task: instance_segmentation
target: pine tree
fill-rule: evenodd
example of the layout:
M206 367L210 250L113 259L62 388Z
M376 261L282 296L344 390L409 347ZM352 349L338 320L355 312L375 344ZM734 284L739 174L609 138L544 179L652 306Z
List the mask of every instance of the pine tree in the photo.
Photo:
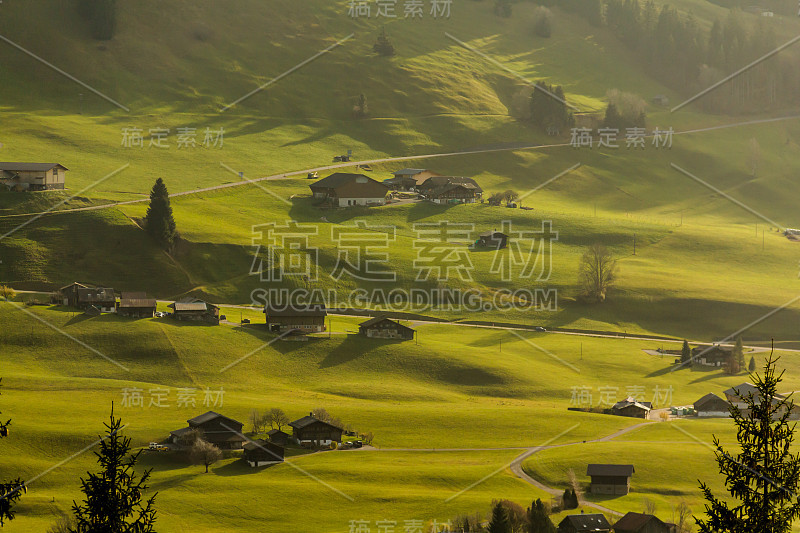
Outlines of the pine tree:
M491 520L487 528L487 533L512 533L512 527L506 511L501 502L497 502L493 508Z
M142 494L148 489L147 482L150 477L151 470L147 470L139 478L134 470L140 452L129 456L132 439L119 435L123 428L121 419L113 417L113 403L109 422L104 424L107 430L100 443L100 452L95 452L100 466L100 473L89 473L87 479L81 479L82 491L86 497L81 504L73 502L73 512L75 516L76 526L70 533L152 533L157 512L154 508L155 494L143 505Z
M572 502L571 493L569 488L566 488L562 496L562 505L564 509L572 509Z
M749 372L754 372L756 368L756 363L753 355L751 358L748 367Z
M609 103L606 110L605 115L603 122L603 127L615 129L622 129L622 117L618 110L617 106L613 103Z
M579 506L579 499L576 491L573 487L571 490L571 501L574 509L577 509Z
M379 35L378 35L376 43L373 46L373 51L381 56L390 57L395 55L395 49L393 45L390 41L387 35L384 27Z
M783 372L776 376L776 360L771 355L766 362L763 376L753 374L753 381L759 393L742 398L746 405L744 412L734 405L729 408L736 427L740 450L735 456L723 449L715 435L713 441L717 463L734 503L729 503L715 497L706 483L700 481L700 487L706 500L706 519L696 518L700 533L733 533L748 532L771 533L789 533L793 521L800 517L800 504L795 496L800 486L800 456L789 453L794 437L795 426L788 423L793 404L791 400L778 394L777 387L782 380Z
M556 529L549 517L546 509L540 498L532 502L531 507L527 509L528 526L527 533L556 533Z
M743 349L743 345L741 335L736 340L733 350L735 359L736 359L736 365L739 372L745 367L745 361Z
M154 239L167 248L172 246L177 235L176 226L170 204L169 194L166 186L162 178L158 178L153 187L150 194L150 203L146 213L145 222L145 227L147 231Z
M684 340L681 353L681 364L686 365L691 364L691 349L687 340Z
M13 508L16 502L20 500L22 494L28 491L22 479L18 478L9 482L0 481L0 528L6 523L14 519L15 515ZM11 421L10 419L5 422L0 421L0 439L8 437Z

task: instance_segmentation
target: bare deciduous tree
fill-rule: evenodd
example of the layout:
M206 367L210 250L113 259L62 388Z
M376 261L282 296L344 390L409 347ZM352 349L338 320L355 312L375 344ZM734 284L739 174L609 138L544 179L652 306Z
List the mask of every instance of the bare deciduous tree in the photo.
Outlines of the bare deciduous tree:
M617 264L610 251L603 244L595 243L585 252L581 260L580 271L580 280L583 297L589 301L600 302L605 300L608 292L612 287L616 279Z
M252 425L253 429L253 433L257 434L260 433L263 427L264 416L256 409L251 409L249 419Z
M271 428L281 430L283 426L286 426L290 421L288 417L282 409L278 408L271 408L268 414L268 421Z
M643 514L655 515L656 509L656 503L648 498L643 498L642 502L643 506Z
M676 533L689 533L691 530L690 518L692 517L692 513L686 502L682 501L673 509L673 522L676 526Z
M222 451L216 446L203 439L198 439L191 448L190 454L190 458L193 464L201 464L205 466L205 473L208 473L209 466L219 461L222 457Z

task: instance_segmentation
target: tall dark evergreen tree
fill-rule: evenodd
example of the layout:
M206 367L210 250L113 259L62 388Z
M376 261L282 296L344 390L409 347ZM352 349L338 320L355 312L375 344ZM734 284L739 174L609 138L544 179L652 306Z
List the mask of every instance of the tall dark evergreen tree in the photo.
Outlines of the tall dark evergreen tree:
M686 365L691 364L691 349L687 340L684 340L681 353L681 364Z
M15 515L13 508L15 504L27 490L23 480L19 479L8 481L0 481L0 527L3 527L5 523L14 519ZM10 432L9 429L11 423L10 419L4 422L0 421L0 439L8 437Z
M507 512L500 501L493 506L492 516L487 529L487 533L512 533L512 527Z
M150 202L145 219L145 227L147 232L162 245L168 248L172 246L177 235L176 226L171 209L168 190L162 178L158 178L153 187L150 194Z
M743 410L732 404L729 411L737 428L739 451L734 455L724 449L715 435L713 441L720 472L725 478L725 485L733 500L732 504L716 498L706 483L700 481L700 487L706 500L706 518L696 518L700 533L787 533L791 530L793 521L800 517L800 503L796 495L800 486L800 456L790 452L794 437L795 425L788 422L793 405L792 400L779 394L777 388L784 373L776 374L776 360L770 355L765 364L763 376L752 374L751 379L758 391L757 395L748 395L742 399L747 407Z
M117 0L79 0L78 7L79 14L85 18L89 23L92 37L99 40L110 40L115 35L117 24Z
M382 56L390 57L395 55L395 49L393 45L389 39L384 28L381 29L381 33L378 35L376 43L373 46L373 51L378 54Z
M556 533L556 529L553 523L550 519L546 508L540 498L532 502L531 507L527 509L528 526L527 533Z
M745 360L744 356L743 343L740 335L736 340L733 350L734 354L733 354L736 359L736 365L740 371L744 369L745 365Z
M748 367L749 372L754 372L756 368L756 363L753 355L751 358Z
M606 110L605 115L603 122L603 126L608 128L623 129L623 119L615 103L609 103Z
M122 420L113 416L113 404L109 422L104 424L107 430L100 443L100 451L95 453L101 471L97 473L88 473L88 479L81 479L82 488L85 498L80 504L73 502L76 527L71 529L71 533L152 533L157 512L154 508L155 494L144 503L142 501L143 493L147 491L151 470L147 470L140 477L136 474L134 468L141 452L129 455L131 448L131 439L120 435L122 428Z

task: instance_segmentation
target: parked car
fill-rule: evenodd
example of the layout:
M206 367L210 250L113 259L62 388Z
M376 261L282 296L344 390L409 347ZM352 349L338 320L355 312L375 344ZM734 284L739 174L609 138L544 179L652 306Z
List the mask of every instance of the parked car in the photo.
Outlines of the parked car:
M318 172L309 172L307 175L307 179L315 179L319 177Z
M533 329L536 331L541 332L545 332L546 330L545 328L540 326L537 326Z
M363 446L363 442L359 440L355 440L357 441L352 441L352 444L354 448L360 448Z
M227 319L226 315L221 315L220 314L219 318L222 322L223 321Z
M169 447L155 442L151 442L150 444L149 442L149 450L156 451L169 451Z
M243 324L251 324L250 319L242 319L241 322Z

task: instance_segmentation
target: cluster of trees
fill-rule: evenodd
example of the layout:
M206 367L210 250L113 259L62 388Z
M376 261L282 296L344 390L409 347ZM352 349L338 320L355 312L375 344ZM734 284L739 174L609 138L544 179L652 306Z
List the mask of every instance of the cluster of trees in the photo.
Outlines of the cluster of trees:
M579 500L577 492L574 488L567 488L562 496L562 505L564 510L574 509L578 508L579 504Z
M492 502L492 508L490 520L486 529L475 528L471 522L466 524L456 522L456 531L460 526L462 531L470 532L479 531L485 531L489 533L556 533L556 529L549 516L549 510L541 500L537 498L527 510L516 503L508 500L496 500ZM463 528L464 524L470 528Z
M253 429L253 433L257 434L262 432L266 428L267 424L272 429L282 430L283 427L289 424L290 420L289 418L283 410L279 408L272 408L262 413L256 409L252 409L250 413L250 419Z
M376 42L373 46L373 51L378 55L386 57L390 57L395 55L395 49L393 45L389 39L386 33L385 28L382 28L381 32L378 36Z
M603 127L615 129L621 131L632 127L645 128L646 122L645 101L640 97L632 93L623 92L614 89L607 92L608 104L603 122Z
M509 189L505 191L493 193L488 199L489 204L495 206L500 205L504 200L508 206L509 205L519 198L519 194L515 191Z
M78 12L89 24L92 37L99 40L110 40L114 35L116 31L117 21L117 0L79 0L77 4Z
M168 249L172 248L178 236L171 206L168 190L162 178L158 178L151 190L150 197L150 201L144 221L145 229L150 236L154 239L162 246Z
M369 108L366 95L362 93L360 94L352 108L352 113L354 118L365 118L369 113Z
M544 130L554 128L558 130L573 127L575 122L574 117L567 106L563 89L561 86L550 85L542 81L537 81L530 97L530 118L533 123Z
M533 25L534 32L538 37L549 38L552 36L553 20L552 12L547 7L541 6L536 10L534 17L534 27Z

